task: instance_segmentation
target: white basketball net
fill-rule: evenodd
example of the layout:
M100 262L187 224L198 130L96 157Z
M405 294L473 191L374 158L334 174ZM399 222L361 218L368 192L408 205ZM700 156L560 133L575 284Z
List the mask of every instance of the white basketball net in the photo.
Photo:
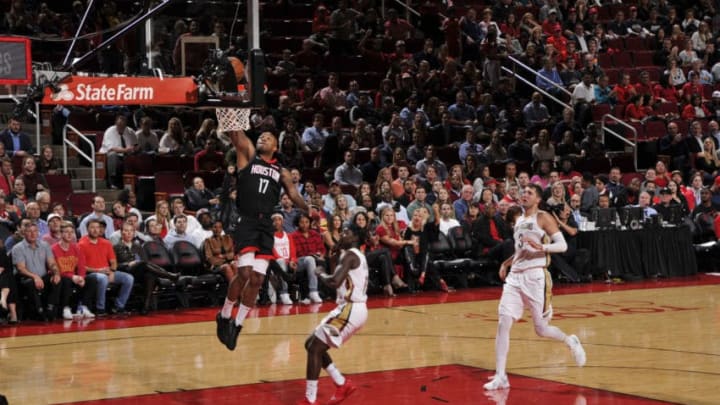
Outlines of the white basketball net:
M216 108L216 114L218 121L218 131L223 132L243 130L244 131L250 129L250 117L251 109L247 108Z

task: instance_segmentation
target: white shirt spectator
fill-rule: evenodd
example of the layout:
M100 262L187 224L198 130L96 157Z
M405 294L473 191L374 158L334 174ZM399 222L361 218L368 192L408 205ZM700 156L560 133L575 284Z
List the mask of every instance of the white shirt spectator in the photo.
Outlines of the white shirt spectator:
M439 231L445 235L447 236L449 230L460 225L459 221L453 218L446 220L442 218L440 218L439 227Z
M99 153L116 153L111 151L112 148L121 147L129 147L138 144L138 141L134 131L127 126L121 135L115 125L113 125L106 130L103 137L103 141Z

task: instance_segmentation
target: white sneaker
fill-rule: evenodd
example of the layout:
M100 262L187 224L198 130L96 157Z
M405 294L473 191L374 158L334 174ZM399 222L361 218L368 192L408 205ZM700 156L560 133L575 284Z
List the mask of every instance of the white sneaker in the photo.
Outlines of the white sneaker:
M317 291L312 291L314 292L310 292L308 296L312 303L322 303L323 301L321 297L319 295Z
M70 307L66 306L65 306L62 313L63 319L67 320L71 320L73 319L73 315L71 310Z
M289 294L288 293L284 293L279 295L281 303L285 305L292 305L293 303L293 302L290 298Z
M299 301L299 303L303 305L309 305L311 302L309 298L306 298Z
M510 385L506 374L500 375L496 375L492 377L491 381L487 383L483 386L485 390L495 390L506 389L510 387Z
M95 318L95 314L90 311L86 306L82 305L79 309L78 311L82 316L84 318L91 319Z
M570 348L575 361L578 366L581 367L586 363L586 354L579 339L576 335L569 336L569 341L568 345Z

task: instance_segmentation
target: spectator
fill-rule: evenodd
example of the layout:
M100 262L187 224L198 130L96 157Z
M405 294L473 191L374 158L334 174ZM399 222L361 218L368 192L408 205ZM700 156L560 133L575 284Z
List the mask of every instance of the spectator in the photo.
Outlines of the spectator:
M96 316L88 309L87 305L94 302L96 290L95 280L86 278L86 268L84 256L76 242L76 233L72 223L60 220L58 215L52 222L59 222L60 236L59 240L51 246L52 251L61 275L59 304L63 309L63 319L72 320L73 316L70 304L73 286L77 286L81 291L81 297L76 309L75 316L92 319Z
M369 182L375 181L378 177L380 170L386 166L382 163L381 158L380 147L373 147L370 151L370 160L362 165L360 169L363 175L363 180ZM1 177L0 180L1 183Z
M430 166L434 167L437 174L439 180L444 181L448 176L448 171L446 165L441 161L437 159L436 154L436 148L432 145L428 145L425 149L425 158L417 162L415 168L419 176L422 180L426 180L426 174L427 170Z
M282 193L280 201L280 208L281 210L279 214L283 216L283 230L288 233L293 233L296 229L296 224L298 216L303 212L299 209L294 207L292 201L286 193Z
M112 314L127 315L125 307L131 291L134 280L133 276L117 269L116 255L110 242L102 237L102 224L101 220L94 218L86 222L85 234L77 244L85 259L87 272L86 279L92 279L96 284L96 315L101 317L106 315L106 293L108 284L120 284L120 292L116 298L114 307L110 310Z
M8 124L8 128L0 133L0 140L4 145L5 152L12 156L28 156L33 154L34 152L31 139L27 134L21 131L21 122L19 117L10 117Z
M214 220L212 227L212 236L204 240L203 247L206 262L209 270L213 273L219 273L223 275L228 282L236 275L237 269L234 263L235 254L234 243L231 236L224 233L222 220Z
M157 135L152 129L152 119L145 115L140 122L140 127L135 134L138 146L138 151L142 153L152 154L157 153L159 146L159 141Z
M105 238L109 239L115 229L114 228L113 221L111 217L105 214L105 199L101 196L94 196L92 205L91 205L93 212L87 215L80 223L79 228L81 236L87 236L89 228L88 226L91 220L97 220L103 222L105 225Z
M33 201L26 204L26 218L31 220L38 228L39 237L42 238L49 233L48 223L40 218L40 207L38 203Z
M118 115L115 121L115 125L111 126L105 131L102 144L99 153L106 154L107 164L108 182L110 187L115 189L122 188L122 162L126 154L130 154L139 150L137 138L134 131L127 126L127 119L122 115Z
M134 234L134 239L141 244L148 241L153 240L148 234L144 233L139 230L140 221L138 215L134 212L130 211L126 216L125 224L126 222L134 226L135 231ZM122 237L122 223L110 237L109 240L113 246L117 244L121 239Z
M298 258L297 272L305 271L307 275L308 288L309 292L306 303L321 303L322 299L318 292L318 284L317 275L315 271L317 267L324 264L324 259L326 252L325 246L322 240L320 233L315 230L310 228L311 218L303 212L298 218L296 226L298 229L290 235L296 248L296 254Z
M37 160L36 165L38 173L43 174L47 174L54 175L60 173L61 166L61 162L57 158L53 156L53 151L52 146L48 145L44 145L41 150L41 156Z
M378 209L380 212L380 223L376 229L377 234L380 240L380 244L389 250L395 269L396 274L402 279L404 279L404 271L405 261L400 252L404 246L411 246L414 242L401 238L406 227L407 222L399 222L396 218L396 214L392 206L381 207L379 204Z
M532 147L532 161L537 162L546 160L555 161L555 149L554 145L550 142L550 138L549 133L547 129L541 129L538 135L537 142Z
M415 190L414 199L406 208L408 217L413 218L414 211L420 208L425 208L428 212L426 220L434 224L435 223L435 219L432 207L427 201L427 190L423 187L417 187Z
M418 283L421 287L425 284L426 278L429 278L432 282L440 291L449 292L447 284L437 271L429 260L428 244L437 237L437 229L434 222L429 222L428 217L429 211L424 207L420 207L415 211L409 224L403 234L403 240L413 242L408 246L403 247L403 252L409 265L412 275L417 277Z
M347 96L345 92L339 88L338 83L339 81L337 73L331 72L328 76L328 86L323 88L319 92L320 104L324 109L332 111L345 111L347 107L346 100Z
M321 196L324 203L325 210L328 212L334 212L336 208L335 202L337 195L344 195L347 200L349 209L353 209L356 205L356 201L351 195L347 194L343 194L340 185L340 183L335 180L332 180L329 186L329 191L327 195Z
M384 37L393 41L403 40L411 38L414 32L414 27L406 20L398 17L397 10L390 8L387 12L387 19L384 24Z
M200 223L197 218L189 213L186 213L186 208L183 199L179 197L175 197L170 201L171 213L172 217L183 215L187 218L187 222L186 233L193 235L202 228ZM202 208L196 212L201 213ZM208 211L205 208L203 212Z
M272 215L273 225L275 230L273 251L275 258L270 264L270 269L278 275L278 280L279 288L276 289L279 293L280 302L284 305L292 305L293 302L289 294L288 284L286 278L297 272L298 264L296 250L293 239L283 229L283 220L282 215L276 213Z
M30 196L35 196L38 191L50 190L45 176L37 172L35 160L32 156L27 156L23 158L23 167L21 175L17 178L23 180L25 187L25 193Z
M464 218L469 209L470 206L473 205L474 190L472 186L466 184L462 186L460 198L454 201L453 206L456 218ZM442 212L442 206L441 208L441 214Z
M532 153L532 149L531 145L527 142L526 137L526 132L524 127L518 127L515 133L515 142L509 145L508 149L507 158L514 161L519 162L531 162L533 159Z
M313 120L313 126L307 127L303 133L302 138L303 145L306 150L313 152L320 152L325 144L325 142L329 136L328 132L323 127L323 122L324 118L322 114L315 114Z
M135 225L129 223L125 223L121 226L122 232L121 240L112 247L117 259L117 271L130 274L134 278L143 280L144 299L141 314L146 315L152 308L152 297L158 279L161 278L173 281L178 281L179 275L175 273L171 273L159 266L143 259L144 255L141 244L135 236Z
M534 92L532 95L532 99L523 109L523 114L525 122L525 126L531 131L538 129L547 125L551 118L547 107L542 102L542 95L538 92Z
M535 80L536 86L557 97L561 94L562 90L561 89L564 84L560 74L556 68L554 58L550 57L545 57L543 61L543 68L539 70Z
M20 275L20 284L32 301L38 316L47 320L51 320L55 318L60 296L60 287L61 275L50 247L48 244L38 239L38 225L30 222L23 231L24 239L13 246L11 251L14 268Z
M667 133L659 140L659 152L662 154L671 156L672 162L672 167L684 171L690 166L690 152L688 148L688 144L685 140L686 136L679 132L677 123L673 122L667 123Z
M0 160L0 190L2 190L6 196L10 195L13 191L14 184L15 178L13 175L12 160L6 157Z
M334 176L335 181L342 185L351 185L358 188L363 179L363 173L355 164L355 152L351 150L344 151L344 163L335 169Z
M188 217L183 214L173 216L173 228L163 239L163 241L168 250L172 250L175 244L179 241L186 241L199 248L204 240L204 239L197 238L195 234L188 231Z
M200 177L195 177L193 180L193 185L185 191L185 197L188 207L191 211L196 211L203 208L212 209L220 202L218 197L211 191L205 187L204 180Z
M449 202L445 202L440 205L440 215L438 218L438 223L439 231L447 236L449 230L460 225L459 221L457 220L452 206Z
M182 123L178 117L172 117L168 122L168 127L166 131L159 141L158 153L162 154L185 155L192 151L192 146L186 139Z
M222 170L224 165L224 154L218 150L218 141L215 137L211 137L206 141L204 149L196 153L194 157L194 171L215 171Z

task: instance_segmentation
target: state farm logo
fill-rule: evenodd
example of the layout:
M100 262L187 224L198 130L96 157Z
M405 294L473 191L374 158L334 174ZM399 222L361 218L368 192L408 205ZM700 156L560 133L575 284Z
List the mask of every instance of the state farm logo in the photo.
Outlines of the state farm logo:
M81 83L72 91L68 85L64 84L60 85L60 91L51 95L52 100L57 101L97 101L110 103L115 102L148 101L153 99L154 95L154 87L129 86L125 84L119 84L116 86L109 86L105 85L99 86L94 86L91 84L85 84Z
M60 91L56 93L52 93L51 96L52 100L57 101L72 101L75 97L73 93L69 90L69 86L64 84L63 84L59 86L60 90Z

